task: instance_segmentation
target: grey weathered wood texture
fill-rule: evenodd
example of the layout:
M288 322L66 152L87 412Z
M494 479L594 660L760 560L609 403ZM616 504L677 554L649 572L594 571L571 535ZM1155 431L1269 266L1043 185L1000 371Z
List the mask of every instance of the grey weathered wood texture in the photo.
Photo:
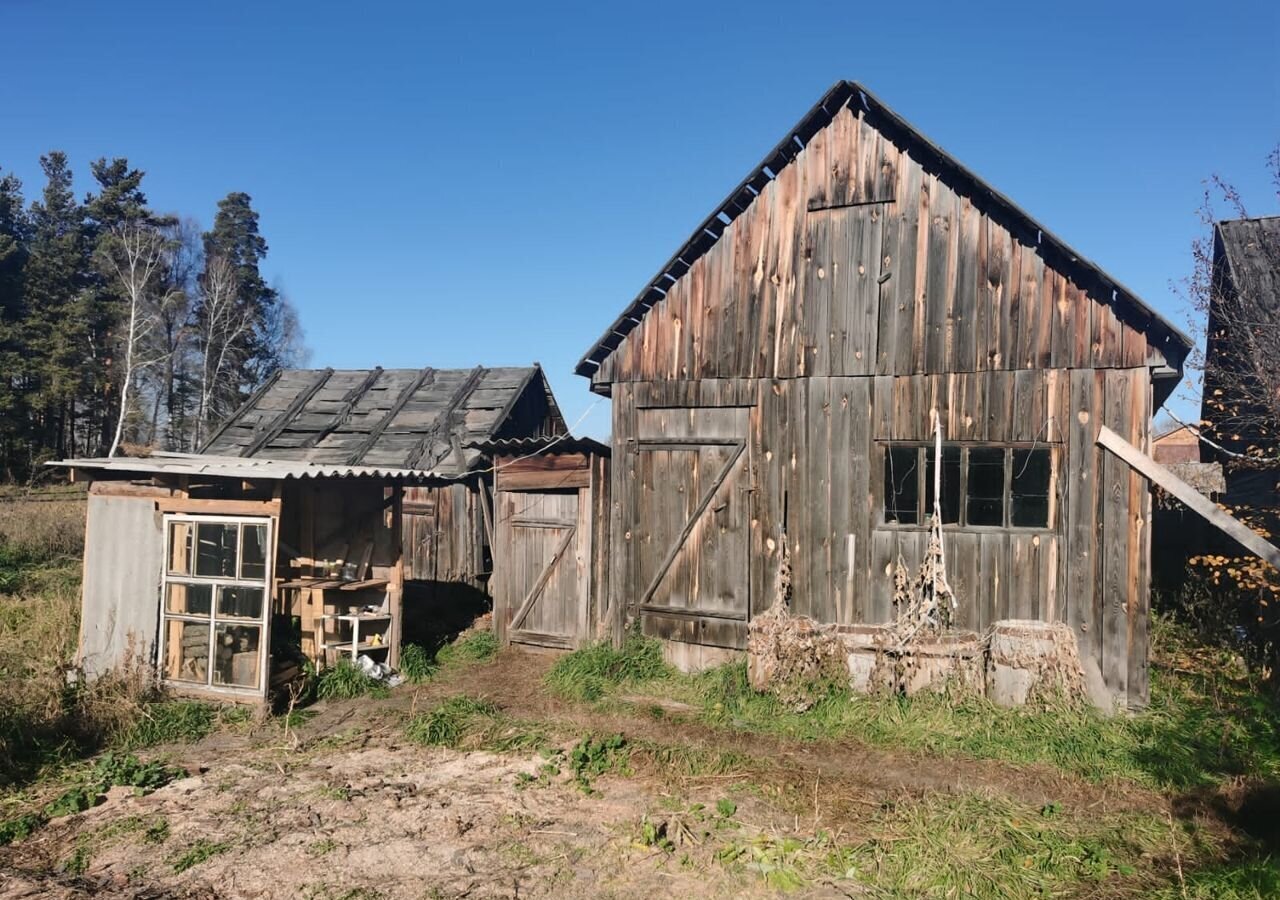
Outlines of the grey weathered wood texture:
M928 537L924 527L885 524L881 488L885 444L930 440L930 410L938 409L948 442L1049 447L1055 476L1047 528L947 528L948 554L960 600L959 625L980 630L1001 617L1070 621L1117 697L1134 706L1145 702L1149 499L1145 479L1118 461L1108 462L1094 442L1103 423L1140 449L1148 443L1154 371L1176 372L1188 348L1185 337L877 103L837 90L818 106L670 264L662 283L643 294L578 367L614 403L610 605L664 638L705 646L742 647L747 620L773 603L784 545L790 557L794 610L832 623L883 622L891 618L891 567L899 557L917 565Z
M495 524L493 594L495 628L501 641L569 650L599 636L602 628L607 585L608 457L604 446L579 450L577 441L565 452L552 447L537 456L496 455L495 460Z

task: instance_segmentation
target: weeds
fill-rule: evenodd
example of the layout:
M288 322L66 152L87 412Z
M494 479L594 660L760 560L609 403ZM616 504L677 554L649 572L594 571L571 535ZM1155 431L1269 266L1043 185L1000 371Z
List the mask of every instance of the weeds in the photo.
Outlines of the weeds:
M185 770L165 765L159 761L143 762L131 754L122 755L108 753L100 757L82 779L40 809L0 824L0 845L25 838L50 820L85 811L99 804L112 787L121 786L132 787L137 795L147 794L186 774Z
M229 849L232 845L226 841L214 842L202 837L180 854L173 858L171 864L174 872L179 874L188 870Z
M569 753L569 760L576 785L586 793L593 793L591 780L607 772L618 771L626 773L627 769L627 754L623 753L626 742L622 734L614 734L606 737L587 736L577 743Z
M637 651L592 647L561 658L548 675L548 685L559 694L593 700L625 687L649 696L672 696L696 706L703 721L722 728L769 733L806 741L852 738L878 745L937 754L1047 764L1090 779L1127 778L1159 789L1215 786L1236 778L1280 779L1280 706L1259 691L1239 668L1220 656L1187 660L1187 648L1166 635L1153 667L1151 709L1134 715L1107 717L1094 711L1064 705L1042 709L1005 709L978 697L922 694L909 698L892 695L854 695L845 690L829 691L803 713L788 708L771 695L755 693L748 683L745 662L726 665L692 676L674 674L661 665L649 669L616 663L618 656L634 659Z

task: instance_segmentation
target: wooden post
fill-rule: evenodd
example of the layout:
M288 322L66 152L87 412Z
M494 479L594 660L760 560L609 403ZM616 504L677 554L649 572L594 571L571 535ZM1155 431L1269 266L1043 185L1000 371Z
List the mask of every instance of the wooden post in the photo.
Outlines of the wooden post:
M398 482L391 485L392 497L391 522L392 530L391 545L395 554L395 561L391 571L388 586L388 607L392 617L388 663L393 668L398 667L403 628L404 551L402 544L403 502L403 486Z

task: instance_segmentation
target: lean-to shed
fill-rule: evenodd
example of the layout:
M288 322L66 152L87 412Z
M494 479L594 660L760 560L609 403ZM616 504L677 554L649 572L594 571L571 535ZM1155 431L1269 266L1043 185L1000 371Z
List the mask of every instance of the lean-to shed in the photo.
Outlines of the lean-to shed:
M400 536L401 487L437 476L416 470L158 452L150 456L67 460L57 464L71 469L76 480L89 481L79 661L90 678L121 667L154 668L164 683L182 693L252 701L264 699L271 683L295 673L306 658L325 666L340 657L364 655L395 665L402 621L404 583Z
M938 410L945 436L940 504L959 627L979 630L1006 617L1065 621L1074 627L1085 658L1121 703L1146 702L1150 499L1146 479L1096 444L1102 424L1145 451L1152 412L1176 385L1191 342L1136 296L951 157L857 83L839 82L801 119L693 233L583 357L576 370L613 403L610 591L616 631L635 618L685 666L707 664L745 645L748 621L773 603L785 557L789 563L793 610L827 623L882 623L892 618L892 569L900 556L914 568L925 550L933 480L931 411Z
M324 666L345 655L396 664L404 618L407 580L424 580L412 601L451 600L460 590L486 594L491 573L493 454L488 445L508 441L553 441L566 430L541 368L536 367L456 370L290 370L277 373L213 434L201 454L154 453L147 457L68 460L58 463L89 484L80 659L89 676L132 664L153 666L168 685L183 692L255 700L307 658Z

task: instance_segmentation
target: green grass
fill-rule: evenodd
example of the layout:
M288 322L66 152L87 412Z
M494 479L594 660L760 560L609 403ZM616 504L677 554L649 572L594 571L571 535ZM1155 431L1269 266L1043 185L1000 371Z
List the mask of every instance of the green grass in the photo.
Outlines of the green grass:
M1185 874L1185 884L1171 885L1152 893L1153 897L1162 900L1269 900L1280 896L1280 861L1270 855L1258 858L1238 860L1202 868Z
M399 661L399 671L409 683L420 684L430 680L439 669L439 665L423 645L412 643L407 643L402 646Z
M315 694L318 699L327 700L350 699L367 696L377 698L384 698L390 695L385 684L367 675L347 657L341 657L336 665L323 671L316 677Z
M148 704L143 708L139 717L124 734L121 743L124 747L141 748L170 743L189 743L197 741L211 733L218 723L220 711L217 706L208 703L186 700L166 700Z
M444 701L432 711L413 717L406 727L406 734L413 741L430 746L458 747L469 730L482 720L495 719L499 714L497 707L490 702L463 696L455 696Z
M440 648L436 655L436 661L441 665L487 661L497 654L498 646L496 636L490 631L475 631L463 635L457 640Z
M776 890L799 892L815 882L843 882L873 896L1038 898L1065 894L1088 896L1111 890L1132 894L1164 882L1166 877L1151 861L1171 849L1172 834L1166 821L1144 814L1066 816L1054 807L1035 808L978 794L932 794L920 799L908 798L871 813L861 829L862 837L851 839L821 831L811 837L762 833L749 836L730 835L715 848L715 860L726 868L752 872Z
M839 690L828 693L802 714L748 686L745 662L722 666L694 676L673 674L645 638L631 638L621 650L596 644L560 658L546 678L550 689L578 700L613 702L621 692L677 699L694 706L705 722L728 729L767 733L804 741L851 739L897 749L1048 765L1093 780L1124 777L1161 790L1216 786L1238 778L1280 780L1280 706L1225 656L1201 653L1173 633L1163 637L1162 661L1152 669L1152 697L1150 709L1133 715L1105 716L1091 709L1063 705L1046 709L1005 709L976 696L862 696Z
M440 746L458 749L481 749L499 752L518 750L532 750L545 746L549 740L549 732L544 726L512 719L501 712L496 705L487 700L458 695L444 700L431 711L419 714L410 719L405 728L406 736L414 742L429 746Z
M558 659L546 676L546 684L557 694L579 700L597 700L613 688L656 681L670 677L675 672L663 659L661 642L632 633L628 635L621 647L616 648L606 641L597 642Z

